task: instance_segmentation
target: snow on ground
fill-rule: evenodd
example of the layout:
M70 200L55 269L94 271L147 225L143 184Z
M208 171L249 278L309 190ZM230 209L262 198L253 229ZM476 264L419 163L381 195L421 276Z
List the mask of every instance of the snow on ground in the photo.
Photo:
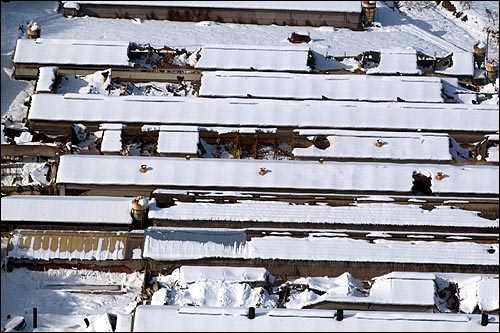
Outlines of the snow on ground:
M84 317L88 318L91 323L104 313L123 314L129 314L135 307L140 299L140 295L143 277L142 273L138 272L130 274L122 273L98 272L89 270L51 269L44 271L32 271L25 269L15 269L11 272L1 271L1 326L5 326L7 315L17 315L24 316L26 320L26 331L32 331L32 309L36 306L38 313L38 330L45 330L59 328L65 330L70 329L83 331L86 327ZM78 285L119 285L123 294L112 295L84 293L74 293L55 289L52 285L64 285L74 287Z

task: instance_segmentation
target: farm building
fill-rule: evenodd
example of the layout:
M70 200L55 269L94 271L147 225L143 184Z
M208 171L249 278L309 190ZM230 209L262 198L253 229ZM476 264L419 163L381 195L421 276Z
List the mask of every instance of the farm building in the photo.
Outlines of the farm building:
M121 260L125 259L127 237L127 233L118 232L74 231L42 231L23 229L17 229L12 232L9 238L8 252L9 258L18 259L36 260L65 259L72 260L76 259L91 260Z
M447 133L459 140L455 135L462 135L460 142L482 140L484 136L498 131L499 115L497 106L484 104L420 103L381 102L375 103L352 101L290 101L259 99L255 100L226 98L222 99L173 97L84 95L78 94L37 94L32 96L28 114L29 128L53 135L65 135L70 127L76 123L82 123L91 131L97 131L101 123L125 123L130 131L135 127L138 132L143 125L179 125L205 127L218 127L222 126L241 127L309 129L343 129L385 131L414 131ZM143 110L147 104L147 111Z
M347 28L355 30L362 30L362 12L361 1L338 1L334 2L312 1L297 1L289 3L278 1L255 1L249 2L227 1L219 2L213 1L76 1L62 1L62 11L65 16L92 16L104 18L134 18L179 21L214 21L224 23L257 24L262 25L319 26L331 26L339 28Z
M196 63L195 68L199 68L205 70L245 70L268 71L305 72L311 71L313 65L311 61L313 57L309 47L297 45L291 46L270 46L220 45L204 45L197 53L199 59Z
M388 332L409 331L445 331L450 330L457 331L470 331L481 330L494 332L497 328L495 323L485 326L481 326L481 315L417 313L390 313L379 311L357 311L302 309L304 310L288 309L275 309L255 308L249 309L194 307L182 306L155 306L141 305L137 307L132 332L146 331L151 332L163 332L167 324L171 330L184 331L191 329L195 331L218 332L236 332L240 331L255 332L267 331L271 326L275 332L301 331L306 332L330 332L338 327L339 330L360 332L383 331Z
M76 230L74 228L96 230L127 230L131 228L133 220L130 214L130 198L98 197L42 196L9 196L1 198L2 212L1 210L2 229L8 227L9 231L16 228L30 228L65 229Z
M74 192L81 193L92 190L100 190L109 195L113 193L128 196L147 195L158 188L217 190L255 190L263 192L274 192L289 191L297 193L321 193L394 194L424 193L442 196L460 196L497 197L499 192L498 183L498 166L488 165L453 165L407 164L365 162L331 162L270 160L206 159L192 159L134 156L62 155L56 179L62 194Z
M435 163L444 162L448 163L455 159L460 160L468 159L468 152L460 149L457 143L446 134L429 133L387 132L351 131L339 130L323 131L319 130L313 131L305 131L297 130L298 134L306 135L313 140L320 135L325 139L326 147L317 143L308 147L292 149L292 154L298 159L348 160L378 160L393 161L400 160L409 162L424 161L431 161ZM460 158L460 154L466 155Z
M314 205L302 204L292 204L286 201L264 200L258 201L251 198L234 202L220 203L213 202L206 196L203 201L195 202L188 202L176 201L173 205L166 207L160 206L154 198L151 202L148 216L152 225L163 226L196 227L194 226L233 228L268 228L311 229L342 229L359 230L384 231L393 238L398 237L398 233L391 234L391 231L410 232L444 233L440 235L434 234L434 238L453 236L453 233L472 233L493 234L498 233L499 225L498 219L487 219L478 215L479 212L460 209L456 205L443 203L430 210L424 209L422 204L411 203L375 202L364 202L359 198L357 203L341 206L331 206L324 203L318 203ZM152 195L155 197L162 193L158 190ZM371 231L367 231L364 235L368 235Z
M458 242L447 242L428 240L401 241L386 239L354 239L330 233L312 233L305 237L294 237L285 232L246 239L244 229L222 229L149 227L144 233L144 245L142 254L145 259L152 259L151 267L158 270L188 261L206 266L208 261L213 265L243 265L255 267L265 267L276 276L285 277L340 275L347 271L360 278L369 278L393 271L430 272L452 272L494 274L498 271L498 244L494 243L479 244L470 241Z
M107 68L119 68L123 69L132 66L128 56L129 42L109 41L74 40L54 39L18 39L13 60L14 66L14 77L17 79L33 79L37 77L39 71L39 67L46 66L56 66L61 69L66 68L70 68L74 70L83 68L94 71ZM61 49L66 50L61 53Z
M436 77L419 77L352 75L301 74L225 71L218 71L210 72L204 71L202 75L199 96L204 97L240 97L291 99L315 99L384 102L394 101L403 102L438 103L444 102L442 95L443 89L441 79Z

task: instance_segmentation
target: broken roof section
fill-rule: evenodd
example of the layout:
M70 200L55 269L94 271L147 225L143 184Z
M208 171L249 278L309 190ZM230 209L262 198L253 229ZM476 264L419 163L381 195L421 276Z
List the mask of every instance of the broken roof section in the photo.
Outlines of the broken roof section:
M55 91L55 86L54 86L59 68L57 67L39 67L39 75L36 84L35 93L50 93Z
M160 126L159 136L158 134L157 152L162 155L168 155L191 154L196 155L198 151L199 135L198 128L195 126Z
M454 158L450 152L450 139L447 134L429 133L425 134L421 133L379 132L332 130L326 138L330 144L326 149L321 149L313 145L306 148L294 148L292 152L295 157L302 158L354 159L361 159L365 158L399 160L407 160L450 161ZM314 140L314 136L307 137Z
M199 97L247 97L293 99L321 99L363 101L395 101L439 103L444 102L442 95L442 83L440 78L434 77L406 77L384 76L352 75L306 74L224 71L204 72L202 76Z
M414 75L422 74L417 65L417 51L412 48L393 48L391 49L382 49L379 51L380 55L380 61L377 67L368 69L365 73L369 74L391 74Z
M219 266L182 266L173 271L172 275L177 275L179 280L185 283L192 283L201 280L222 280L228 282L264 282L268 281L272 282L273 278L267 270L268 269L257 267L241 267Z
M130 67L133 65L129 62L128 53L129 42L115 41L70 40L62 39L18 39L13 60L14 64L70 65L115 66L126 67Z
M304 72L312 70L308 65L309 51L309 47L297 45L293 46L270 46L218 45L206 45L199 50L200 58L195 66L195 68L225 70L248 70L271 71Z
M448 66L444 66L444 68L436 68L435 73L448 75L453 76L466 76L473 77L475 72L474 67L474 62L473 53L469 52L455 52L449 56L451 56L451 62Z

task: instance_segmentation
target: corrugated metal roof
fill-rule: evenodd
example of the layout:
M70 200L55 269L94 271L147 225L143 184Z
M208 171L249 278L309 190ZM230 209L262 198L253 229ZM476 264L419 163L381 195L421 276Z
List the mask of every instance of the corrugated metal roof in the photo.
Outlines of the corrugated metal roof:
M125 258L125 247L127 240L127 235L123 233L79 231L80 232L66 231L47 231L25 230L15 230L9 239L8 252L8 257L18 258L41 259L74 259L97 260L120 260Z

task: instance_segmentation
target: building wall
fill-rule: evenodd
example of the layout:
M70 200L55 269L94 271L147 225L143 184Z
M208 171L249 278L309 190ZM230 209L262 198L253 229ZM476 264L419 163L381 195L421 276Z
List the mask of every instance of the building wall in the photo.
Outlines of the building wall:
M233 23L248 24L269 25L274 24L279 25L302 26L331 26L341 28L347 28L355 30L362 30L361 17L361 13L328 12L310 11L293 11L242 9L175 7L131 6L98 5L92 4L80 4L79 16L91 16L105 18L133 18L196 22L201 21L214 21L224 23ZM64 16L70 16L74 15L74 10L67 9L63 9Z

